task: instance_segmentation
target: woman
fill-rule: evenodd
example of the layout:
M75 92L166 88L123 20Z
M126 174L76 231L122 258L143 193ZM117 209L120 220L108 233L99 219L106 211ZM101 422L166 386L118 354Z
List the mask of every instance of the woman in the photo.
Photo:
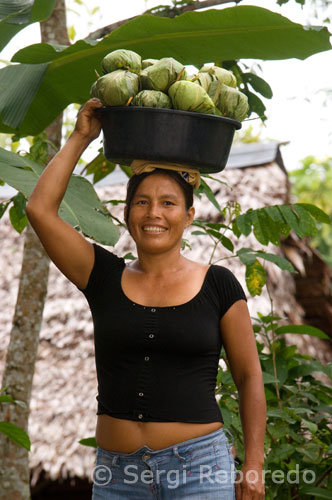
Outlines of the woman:
M134 174L128 184L125 218L130 233L136 244L138 260L126 265L123 259L97 245L93 245L58 216L58 210L73 170L83 151L100 134L100 124L95 111L103 105L98 99L91 99L80 110L73 134L43 172L27 204L26 211L29 220L53 262L85 295L91 308L94 323L96 364L98 380L97 463L94 473L93 499L196 498L234 500L234 464L219 408L214 396L217 369L221 345L225 348L233 378L238 388L241 418L245 444L245 458L240 479L235 484L236 500L260 500L264 498L263 470L266 409L261 369L244 293L236 278L222 266L206 266L183 257L180 252L183 231L194 219L193 186L198 178L166 169L143 169L144 173Z

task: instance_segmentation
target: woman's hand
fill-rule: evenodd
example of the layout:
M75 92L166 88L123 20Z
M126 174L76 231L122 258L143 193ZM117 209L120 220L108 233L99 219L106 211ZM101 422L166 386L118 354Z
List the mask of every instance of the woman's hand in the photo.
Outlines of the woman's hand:
M244 464L238 474L235 480L235 484L236 500L265 500L265 490L264 483L263 470L261 466L257 466L254 464Z
M87 139L91 141L95 139L99 136L101 128L101 123L97 116L96 110L102 107L102 102L97 98L93 98L88 100L80 110L78 116L74 129L74 133L79 134L82 138Z

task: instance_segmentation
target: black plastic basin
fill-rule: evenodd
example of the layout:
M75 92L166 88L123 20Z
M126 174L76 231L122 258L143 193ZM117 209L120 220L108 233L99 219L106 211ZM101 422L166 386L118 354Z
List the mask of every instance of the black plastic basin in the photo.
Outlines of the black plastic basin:
M104 107L100 109L100 114L104 139L104 154L107 159L113 162L129 166L134 159L150 160L185 164L195 167L202 173L214 173L225 169L235 131L241 128L241 123L233 119L200 113L158 108L128 107L122 106L120 107Z

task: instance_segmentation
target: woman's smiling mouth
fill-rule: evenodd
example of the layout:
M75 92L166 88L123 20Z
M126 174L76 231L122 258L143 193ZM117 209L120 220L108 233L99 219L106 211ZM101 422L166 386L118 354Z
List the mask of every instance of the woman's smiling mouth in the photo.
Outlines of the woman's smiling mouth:
M147 225L142 227L143 231L153 233L159 233L167 231L167 228L161 227L162 226L157 226Z

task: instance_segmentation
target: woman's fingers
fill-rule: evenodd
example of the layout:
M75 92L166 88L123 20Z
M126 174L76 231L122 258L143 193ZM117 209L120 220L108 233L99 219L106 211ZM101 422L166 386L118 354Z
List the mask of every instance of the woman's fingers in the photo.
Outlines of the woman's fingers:
M75 126L75 131L85 137L93 139L99 136L101 126L100 122L96 114L96 109L101 108L103 105L101 101L97 98L92 98L85 103L79 111L77 119Z
M94 97L94 98L89 99L85 104L83 110L86 106L86 108L98 108L103 106L101 101L97 98Z
M235 480L235 486L236 500L265 500L265 488L263 479L261 471L253 470L248 469L250 468L243 468L238 474Z

